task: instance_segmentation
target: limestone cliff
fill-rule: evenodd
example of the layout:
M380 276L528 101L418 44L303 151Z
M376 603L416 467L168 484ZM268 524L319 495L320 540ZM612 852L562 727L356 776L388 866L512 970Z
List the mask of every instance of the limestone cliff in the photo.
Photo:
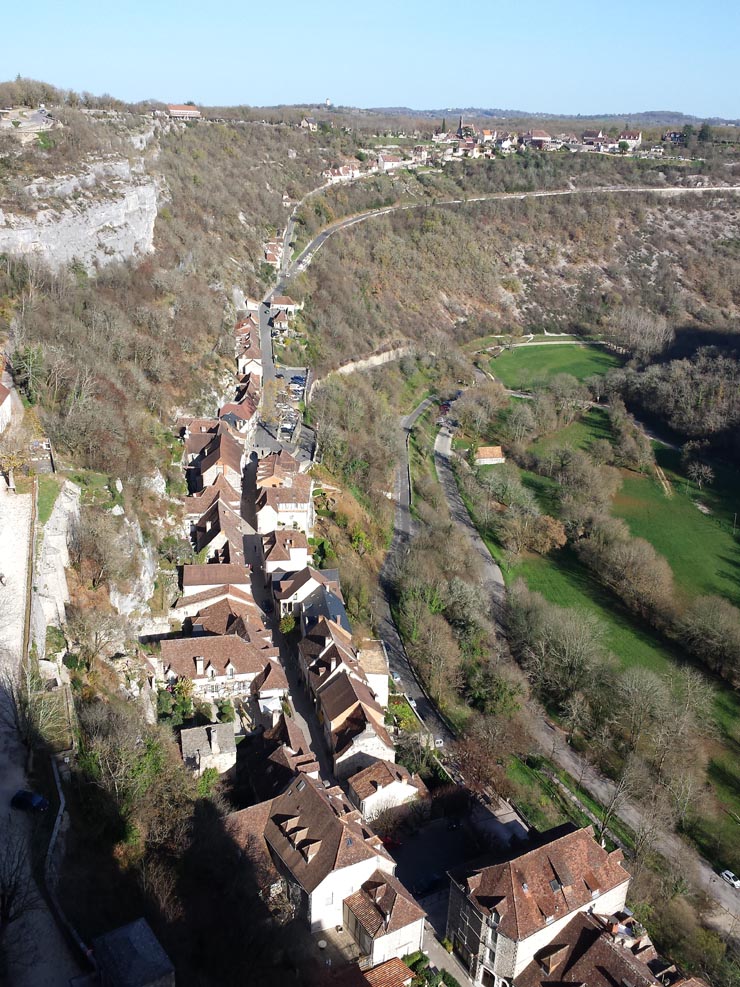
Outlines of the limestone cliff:
M125 159L113 159L88 165L83 173L34 181L28 188L29 201L34 211L27 216L0 210L0 253L35 255L55 269L76 259L88 269L151 252L161 185Z

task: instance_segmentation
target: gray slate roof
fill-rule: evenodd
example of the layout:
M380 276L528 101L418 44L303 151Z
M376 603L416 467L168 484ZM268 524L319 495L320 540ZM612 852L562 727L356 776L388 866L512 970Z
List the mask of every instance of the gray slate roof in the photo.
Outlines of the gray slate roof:
M155 984L175 983L172 963L144 918L139 919L103 935L93 941L93 951L106 987L148 987Z
M324 586L320 586L303 601L303 613L309 629L323 617L340 624L343 629L351 634L352 630L343 602L333 593Z

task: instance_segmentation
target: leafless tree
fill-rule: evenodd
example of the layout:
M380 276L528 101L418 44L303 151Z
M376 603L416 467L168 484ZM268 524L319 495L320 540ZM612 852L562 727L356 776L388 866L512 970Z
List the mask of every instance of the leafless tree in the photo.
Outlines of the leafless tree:
M0 841L0 961L5 968L10 956L17 952L26 936L21 937L22 918L40 907L40 900L32 874L31 858L27 835L19 829L9 825Z

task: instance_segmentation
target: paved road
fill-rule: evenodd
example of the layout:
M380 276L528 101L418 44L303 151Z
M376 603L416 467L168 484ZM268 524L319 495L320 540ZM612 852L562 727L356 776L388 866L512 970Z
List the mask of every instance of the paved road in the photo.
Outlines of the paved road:
M485 567L484 584L491 594L494 617L504 616L505 586L501 571L477 532L460 496L450 464L451 436L444 428L438 434L435 443L435 465L452 517L461 530L473 541ZM602 804L608 804L614 791L614 783L603 776L568 745L564 731L550 725L541 709L533 703L528 725L536 741L554 762L574 778L582 779L581 786ZM712 924L726 933L735 932L740 921L740 893L721 880L708 863L676 834L666 833L657 843L657 850L670 860L688 854L694 861L695 873L690 877L698 887L717 902L719 907L712 915ZM640 828L642 815L640 807L629 801L616 812L620 819L635 831ZM497 627L503 632L497 618Z
M452 519L471 541L482 563L483 569L483 587L491 599L491 615L496 624L497 636L504 638L503 622L506 596L505 584L501 570L475 527L461 498L451 464L451 434L443 427L436 436L434 450L436 472L444 493Z
M331 224L316 236L292 263L287 263L285 251L282 260L278 291L284 291L287 281L308 267L316 253L331 235L339 231L373 218L397 211L438 206L449 206L490 201L521 200L532 198L549 198L567 196L611 194L637 194L652 193L672 196L686 194L727 192L740 193L739 186L684 187L680 186L660 187L644 187L608 186L595 188L530 191L523 193L508 193L504 192L472 197L398 204L366 211Z
M260 345L262 364L263 386L269 381L275 381L275 369L271 333L271 328L269 324L270 314L270 300L275 291L271 291L261 303L259 309Z
M391 613L389 602L392 591L391 583L395 565L408 550L408 544L413 533L415 523L410 511L409 464L407 439L411 430L418 419L434 401L427 397L411 413L400 420L397 439L399 446L399 462L394 483L395 511L393 538L381 572L382 597L377 601L378 632L385 644L391 671L399 679L398 686L416 705L417 712L428 730L436 737L442 738L446 743L454 739L435 707L427 697L409 661Z

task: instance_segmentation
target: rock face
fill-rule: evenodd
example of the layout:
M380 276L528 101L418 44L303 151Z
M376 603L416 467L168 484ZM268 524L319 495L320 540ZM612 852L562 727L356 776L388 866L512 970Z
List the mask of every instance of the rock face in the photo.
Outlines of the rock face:
M114 586L110 586L110 603L119 614L129 616L136 613L146 615L149 611L149 601L154 591L157 567L155 553L151 545L145 542L141 528L137 520L126 519L125 524L129 529L131 539L137 544L140 564L139 572L132 582L128 593L123 593Z
M90 166L83 175L62 177L32 183L27 192L39 207L33 217L0 211L0 253L34 255L55 269L77 259L88 269L152 252L159 191L158 182L131 167L128 161L118 160ZM55 200L54 207L47 202L52 195Z

